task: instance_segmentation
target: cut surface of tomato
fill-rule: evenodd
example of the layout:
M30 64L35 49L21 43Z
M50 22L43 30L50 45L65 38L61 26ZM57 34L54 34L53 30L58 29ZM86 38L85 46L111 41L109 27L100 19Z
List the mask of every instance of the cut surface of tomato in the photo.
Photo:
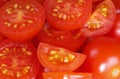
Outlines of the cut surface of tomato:
M7 37L13 40L24 41L28 40L35 36L40 30L44 22L45 16L45 12L42 6L37 2L33 0L13 0L6 2L2 7L1 5L0 12L0 32L6 36Z
M38 45L37 55L39 60L44 67L51 71L59 71L57 72L66 71L73 71L79 67L84 61L86 59L86 55L80 53L76 53L63 48L54 46L46 43L40 42L39 47Z
M114 5L112 1L110 0L106 0L104 1L97 6L95 11L93 13L90 18L86 23L81 29L81 31L83 34L84 35L88 37L97 37L102 36L108 33L111 29L113 25L116 18L116 10Z
M50 72L48 73L43 73L43 78L46 79L92 79L92 74L90 73L84 73L78 72L80 73L72 72Z
M86 39L86 37L80 34L82 33L79 33L79 30L71 31L62 31L54 29L54 28L47 23L46 23L43 28L39 33L37 36L37 37L40 42L44 42L57 46L63 47L69 50L74 51L78 50L82 44L83 44Z
M57 0L46 0L44 6L45 6L46 14L47 17L46 18L49 23L54 27L59 30L74 30L80 28L89 17L91 13L92 9L92 0L59 0L61 1Z
M36 53L37 53L35 47L34 49L33 45L28 42L23 42L25 43L19 42L17 42L6 39L7 40L5 40L1 42L0 43L0 79L34 79L37 75L39 68L39 64Z

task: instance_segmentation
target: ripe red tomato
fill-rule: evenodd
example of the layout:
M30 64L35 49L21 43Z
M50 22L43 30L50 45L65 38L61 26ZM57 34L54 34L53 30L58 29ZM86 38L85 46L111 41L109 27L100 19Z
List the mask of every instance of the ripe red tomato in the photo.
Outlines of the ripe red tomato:
M57 72L62 71L73 71L79 67L84 61L86 57L84 54L78 53L73 52L63 48L54 46L46 43L40 42L40 43L37 50L37 55L39 60L44 67L51 71L59 71Z
M1 5L0 12L0 32L10 39L15 40L21 41L25 41L30 39L36 35L40 30L44 22L45 17L45 13L43 8L40 4L33 0L13 0L6 2L2 7Z
M49 23L54 27L59 30L74 30L80 28L86 21L89 17L91 13L92 9L92 0L46 0L44 6L45 6L46 14L47 15L46 18Z
M84 50L83 53L87 55L87 57L85 63L82 63L84 64L80 67L83 69L85 70L83 71L88 71L92 73L93 73L93 79L118 79L120 78L120 42L117 40L110 38L104 37L100 37L102 38L98 38L89 43Z
M6 38L3 34L0 33L0 42Z
M0 6L4 4L6 2L10 0L0 0Z
M82 73L78 72L80 73L72 72L51 72L49 73L43 73L43 78L46 79L92 79L92 74L90 73Z
M119 5L120 1L120 0L112 0L117 10L120 10L120 3Z
M108 36L116 38L120 40L120 13L118 13L117 16L117 18L113 27L109 33L108 32Z
M102 36L108 33L111 29L114 23L116 16L116 10L114 5L112 1L110 0L106 0L104 1L98 5L96 9L93 13L88 21L81 29L82 34L88 37L97 37Z
M80 48L81 44L82 45L86 38L86 37L80 34L78 30L72 31L62 31L54 29L54 28L47 23L46 23L43 28L39 33L37 36L38 39L41 43L41 41L44 42L57 46L63 47L70 50L75 51Z
M37 53L36 49L33 46L33 45L28 42L17 42L6 39L7 40L5 40L1 42L0 43L0 79L32 79L32 78L34 79L37 75L39 69L39 65L40 65L38 60L37 57L36 53Z
M38 2L42 5L43 5L45 0L35 0Z

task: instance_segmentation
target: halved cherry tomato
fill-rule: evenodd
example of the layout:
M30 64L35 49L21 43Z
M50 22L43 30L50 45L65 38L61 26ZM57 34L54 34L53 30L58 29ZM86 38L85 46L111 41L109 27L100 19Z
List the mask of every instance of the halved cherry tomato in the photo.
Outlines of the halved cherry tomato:
M93 73L93 79L119 79L120 77L120 42L117 40L112 38L102 37L100 38L98 38L89 43L84 50L83 53L87 55L86 61L82 64L81 69L86 72L90 72Z
M37 75L39 68L40 63L39 62L37 58L37 54L36 56L37 51L36 50L31 43L27 42L17 42L6 39L7 40L5 40L1 42L0 43L0 79L35 79L35 78Z
M88 37L97 37L102 36L108 33L111 29L114 23L116 16L116 10L114 5L112 1L110 0L106 0L104 1L98 5L96 9L93 13L88 21L81 29L81 31L83 34L84 35Z
M110 37L116 38L120 40L120 13L118 13L117 16L115 23L113 27L109 33L108 34L109 38Z
M91 13L92 9L92 0L46 0L44 5L45 7L47 17L46 18L49 23L54 27L59 30L74 30L80 28L86 21L89 17Z
M44 22L45 16L45 12L43 8L40 4L33 0L12 0L8 2L6 2L2 7L1 5L0 12L0 32L10 39L15 40L21 41L25 41L30 39L36 35L40 30Z
M54 46L46 43L40 42L39 47L38 45L37 55L39 60L44 67L51 71L59 71L57 72L66 71L73 71L79 67L84 61L86 58L86 56L84 54L78 53L73 52L63 48Z
M80 48L80 47L84 42L86 38L86 37L80 34L78 30L72 31L62 31L54 29L54 28L47 23L46 23L43 28L39 33L37 36L38 39L41 43L41 41L44 42L57 46L63 47L70 50L75 51Z
M90 73L82 73L78 72L80 73L72 72L50 72L48 73L43 73L43 78L46 79L92 79L92 74Z

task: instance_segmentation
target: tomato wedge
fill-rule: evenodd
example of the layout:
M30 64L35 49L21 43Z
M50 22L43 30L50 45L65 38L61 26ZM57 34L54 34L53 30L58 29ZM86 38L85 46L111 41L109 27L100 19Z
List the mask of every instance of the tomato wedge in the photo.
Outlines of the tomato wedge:
M78 72L80 73L72 72L50 72L48 73L43 73L43 78L46 79L92 79L92 74L90 73L82 73Z
M36 50L31 43L27 42L17 42L6 39L7 40L5 40L1 42L0 43L0 79L34 79L37 75L39 68L39 64L40 66L38 59L37 60Z
M80 34L82 33L79 33L79 30L69 31L63 31L57 30L50 25L51 24L46 23L41 31L38 33L37 37L40 42L44 42L57 46L63 47L69 50L74 51L78 50L84 42L86 39L86 37Z
M102 36L108 33L111 29L114 23L116 16L116 10L114 5L112 1L110 0L104 0L103 2L98 5L96 9L93 13L88 21L81 29L82 34L88 37L97 37Z
M47 16L46 18L49 23L55 28L59 30L74 30L80 28L86 21L90 16L92 9L92 0L46 0L44 4L44 5L46 12L46 16Z
M37 55L39 60L44 67L51 71L59 71L57 72L66 71L73 71L77 69L84 61L86 59L86 55L80 53L76 53L63 48L54 46L43 42L40 42L39 47L38 45Z
M0 12L0 32L4 35L10 39L15 40L21 41L25 41L30 39L36 35L40 30L43 24L44 24L45 16L45 12L43 8L39 3L34 0L13 0L6 2L2 7L1 5Z

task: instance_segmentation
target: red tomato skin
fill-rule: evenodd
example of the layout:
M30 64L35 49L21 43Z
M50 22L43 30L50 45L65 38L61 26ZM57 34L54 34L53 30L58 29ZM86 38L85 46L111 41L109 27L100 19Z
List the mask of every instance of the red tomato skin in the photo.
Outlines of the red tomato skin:
M1 27L0 28L1 33L7 37L8 38L12 40L19 41L27 41L33 38L41 29L44 23L45 19L45 13L44 9L40 4L33 0L24 0L26 1L22 0L13 0L6 2L5 5L1 6L0 11L0 16L1 14L0 19L1 19L0 22L0 26L3 26ZM17 10L19 10L27 13L25 14L23 14L24 18L20 17L18 17L23 19L24 20L20 20L20 21L29 20L35 20L34 23L35 24L30 24L26 22L27 26L26 24L26 27L22 28L15 28L17 29L10 27L12 28L6 27L5 22L8 22L9 18L10 20L10 23L12 23L12 20L11 19L13 19L14 18L15 20L15 16L17 19L17 16L14 15L15 13L12 15L13 14L9 15L8 16L7 12L3 12L6 10L10 8L10 7L14 7L11 5L15 5L13 4L18 4L24 6L28 4L34 7L36 13L28 12L26 11L28 10L24 7L22 7L22 9L17 8ZM18 23L19 26L19 20L17 23ZM13 24L14 23L16 22L13 22ZM14 24L13 25L14 28Z
M57 0L46 0L44 4L46 12L46 20L55 28L59 30L75 30L81 28L82 25L87 21L91 14L92 8L92 0L83 0L83 4L82 9L79 9L83 11L83 14L81 11L81 16L79 17L77 17L73 19L70 18L70 20L64 20L58 17L58 14L56 18L55 16L54 18L53 13L52 11L54 10L50 10L54 8L52 7L54 7L62 4L63 6L66 2L66 4L69 3L67 1L63 1L64 3L59 4L55 1ZM73 14L75 9L75 12L77 12L77 8L74 9L75 8L72 9L72 5L73 7L74 5L73 3L71 6L71 10L72 10L73 10ZM70 15L73 16L69 13L71 12L70 10L68 13L67 10L64 12L63 13L64 14L70 14L69 17ZM70 0L69 2L71 3L74 2L78 2L75 0ZM67 6L65 9L68 8ZM62 15L62 11L61 13ZM66 12L67 12L67 13L65 13Z
M86 60L81 67L81 71L88 72L94 73L93 74L93 79L118 79L120 78L120 72L116 72L116 71L119 71L120 69L120 42L118 40L106 37L102 37L98 38L89 43L84 50L83 53L87 55L87 59ZM115 75L115 71L116 73Z
M78 30L72 31L62 31L54 29L54 28L47 23L46 23L41 31L38 33L37 38L40 42L45 42L53 45L62 47L72 51L75 51L79 49L82 45L86 39L86 37L80 34Z
M7 65L7 67L5 67L7 70L8 68L8 73L5 74L4 75L1 68L0 71L0 79L31 79L36 77L37 76L40 64L37 58L36 52L36 48L29 42L22 42L14 41L7 39L1 42L0 43L0 51L5 48L7 49L8 48L12 49L10 50L10 54L11 52L14 53L6 56L8 57L4 59L3 60L1 55L0 59L0 67L2 67L4 70L4 66L3 68L1 65L1 63L6 63ZM17 50L16 48L13 52L13 49L15 49L12 47L26 47L28 48L28 50L32 52L32 55L29 57L27 55L23 54L20 56L19 56L21 53L19 51L19 48L18 49L18 51L19 52L14 52L15 51ZM28 65L32 66L31 67L30 71L26 74L22 74L25 73L24 70L21 69L23 68ZM16 77L16 74L12 75L11 75L13 73L16 73L14 72L19 72L23 75L20 75L20 77ZM18 61L15 62L11 60L14 59L12 60L17 59ZM15 63L15 67L12 67L12 65L14 65ZM24 61L22 58L22 57L25 59ZM10 71L11 73L11 74L9 74ZM16 58L18 57L18 59ZM26 58L28 57L28 59ZM23 60L20 60L21 59ZM25 61L27 62L24 62Z
M120 13L118 13L117 16L116 20L112 29L111 30L106 36L118 39L119 41L120 39Z
M110 0L105 0L98 5L88 21L89 22L85 22L87 23L82 27L80 31L81 31L82 34L89 38L93 38L100 37L105 35L111 30L116 18L116 9L112 1ZM109 9L105 11L107 12L105 12L100 9L105 9L105 8Z

